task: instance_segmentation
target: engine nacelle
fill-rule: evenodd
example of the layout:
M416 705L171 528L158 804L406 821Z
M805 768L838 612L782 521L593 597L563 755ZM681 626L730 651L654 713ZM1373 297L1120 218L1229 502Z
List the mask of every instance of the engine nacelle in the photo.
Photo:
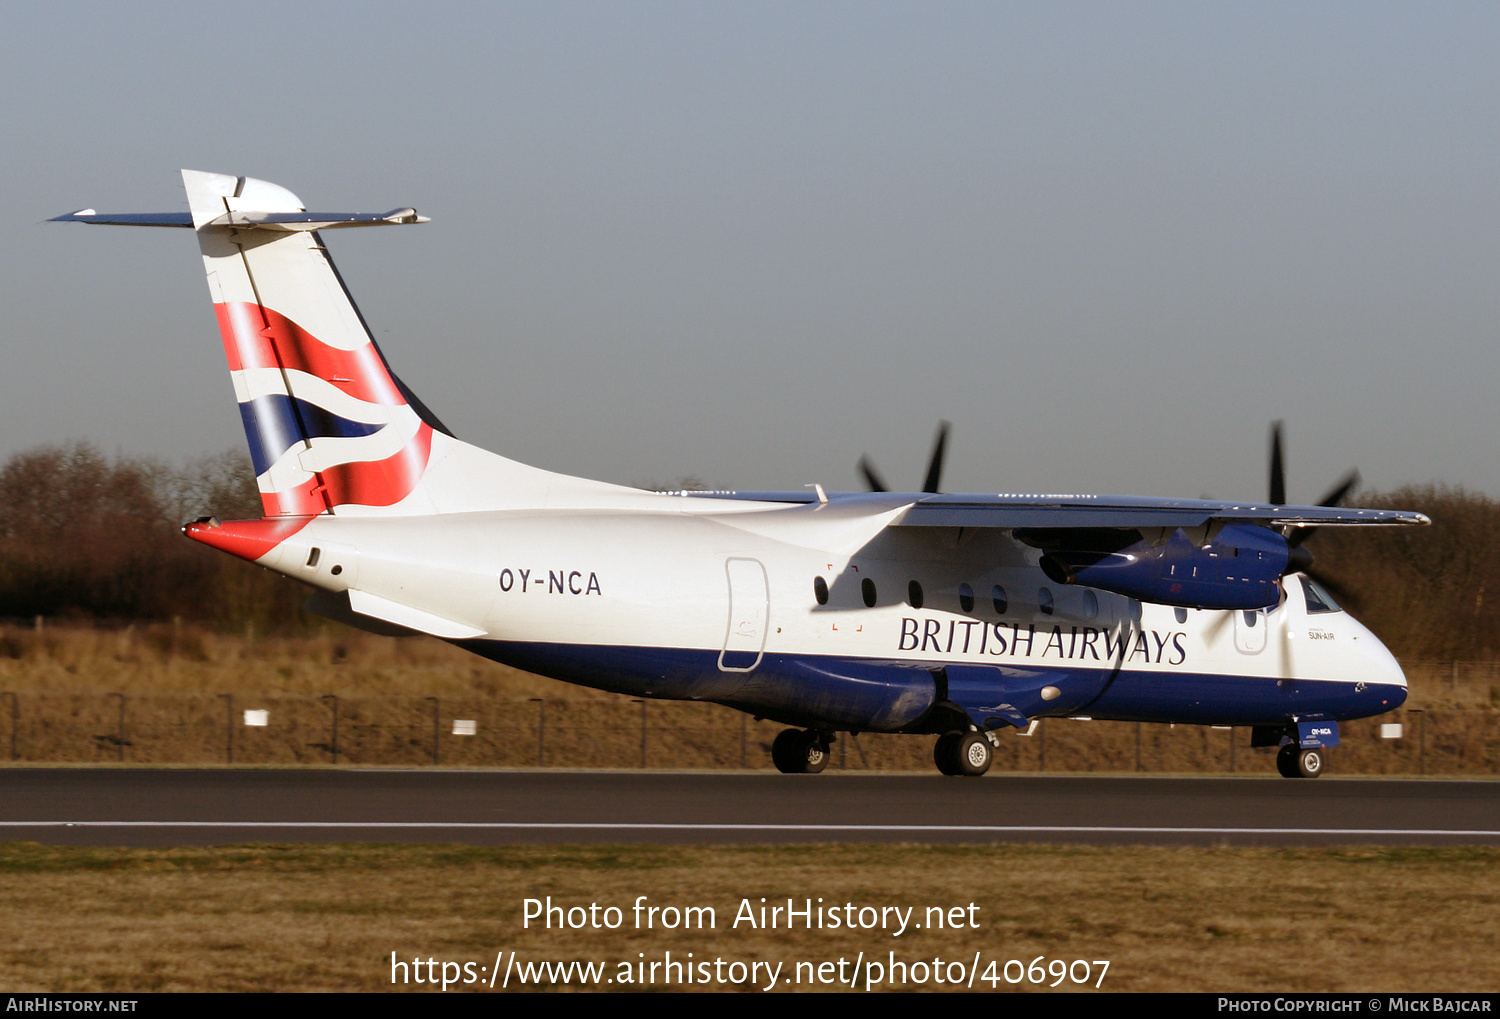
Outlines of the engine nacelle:
M1286 539L1275 531L1252 525L1230 525L1223 528L1207 546L1198 546L1179 529L1159 546L1143 541L1115 551L1104 552L1075 549L1052 549L1042 556L1040 565L1049 578L1058 583L1084 585L1154 603L1212 609L1257 609L1275 604L1279 596L1278 582L1287 570L1291 553Z

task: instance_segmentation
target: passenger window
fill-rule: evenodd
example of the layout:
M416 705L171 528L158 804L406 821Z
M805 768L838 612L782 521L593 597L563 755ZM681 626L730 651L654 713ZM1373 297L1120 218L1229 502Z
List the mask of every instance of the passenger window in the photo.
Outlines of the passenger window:
M972 612L974 605L974 597L972 588L966 583L961 583L959 587L959 600L961 609L964 613L968 613Z
M1093 590L1085 590L1083 597L1083 609L1085 617L1089 619L1095 619L1098 615L1099 608L1097 596Z
M814 580L814 591L816 600L818 605L827 605L829 595L827 583L822 576L816 576Z
M999 615L1003 615L1007 612L1008 606L1008 601L1006 593L1003 587L999 585L994 585L992 589L992 601L995 612Z
M1055 607L1054 598L1050 590L1044 587L1039 590L1038 597L1038 606L1042 614L1050 616L1054 613Z
M1244 623L1247 628L1254 628L1257 624L1257 612L1253 610L1243 610Z
M873 608L876 604L876 587L872 579L866 578L861 581L862 596L865 606Z
M1187 620L1187 609L1183 607L1176 607L1174 610L1174 616L1178 624L1185 624Z
M916 609L922 608L924 601L922 588L918 581L913 580L909 582L908 591L908 599L911 606Z

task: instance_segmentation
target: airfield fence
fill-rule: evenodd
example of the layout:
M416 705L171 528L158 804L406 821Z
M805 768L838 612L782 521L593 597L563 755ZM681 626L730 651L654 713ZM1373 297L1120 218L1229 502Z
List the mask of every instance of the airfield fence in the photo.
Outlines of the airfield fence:
M712 704L634 700L623 697L482 698L189 695L0 693L0 759L20 763L446 766L521 768L771 769L769 744L784 726ZM1027 737L1012 729L1002 733L993 768L999 772L1271 773L1274 750L1250 748L1250 729L1047 718ZM1341 723L1342 746L1330 757L1330 771L1343 774L1500 775L1500 712L1489 706L1406 708L1375 718ZM931 770L931 738L866 733L834 742L830 770ZM1383 736L1382 725L1400 724L1401 738Z

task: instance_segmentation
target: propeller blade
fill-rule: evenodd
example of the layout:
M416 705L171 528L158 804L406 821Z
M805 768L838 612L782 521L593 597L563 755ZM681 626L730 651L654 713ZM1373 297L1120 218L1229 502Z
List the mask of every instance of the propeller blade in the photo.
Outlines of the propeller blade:
M1278 420L1272 423L1271 439L1269 500L1272 505L1285 505L1286 501L1284 467L1282 441L1282 421Z
M925 493L938 493L945 455L945 451L950 425L949 421L941 421L934 444L928 467L923 489Z
M871 492L888 492L889 488L882 477L878 473L867 456L861 456L858 466L865 479L867 486Z
M1324 573L1320 571L1306 570L1307 575L1323 588L1345 609L1358 608L1361 600L1357 592L1346 586L1330 578Z
M1289 554L1288 563L1284 573L1306 572L1311 568L1314 562L1314 556L1309 550L1302 548L1303 544L1317 528L1309 527L1293 528L1286 538Z
M1360 473L1356 470L1352 470L1316 504L1323 507L1332 507L1341 505L1344 499L1361 481Z
M1360 483L1361 479L1358 470L1351 470L1342 480L1321 499L1317 505L1327 507L1339 506L1348 493ZM1295 528L1288 536L1288 544L1290 548L1297 549L1320 528L1314 527ZM1293 567L1305 572L1311 564L1311 557Z

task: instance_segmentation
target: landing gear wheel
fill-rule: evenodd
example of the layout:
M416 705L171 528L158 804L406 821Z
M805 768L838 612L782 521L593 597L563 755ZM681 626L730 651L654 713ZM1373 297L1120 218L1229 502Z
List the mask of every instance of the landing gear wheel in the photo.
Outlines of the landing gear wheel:
M1287 778L1301 778L1297 760L1299 749L1298 745L1290 743L1282 746L1277 755L1276 766L1280 776Z
M955 745L956 755L960 770L959 774L971 777L982 776L990 767L992 760L992 749L987 737L978 733L968 733L961 737Z
M958 756L956 752L956 744L965 734L958 732L950 732L939 737L934 747L933 757L935 765L944 776L956 776L961 773L958 766Z
M825 769L829 758L829 747L827 741L816 732L788 728L777 735L772 745L772 760L779 771L785 774L816 774Z
M1288 743L1281 748L1277 756L1277 770L1285 778L1316 778L1323 772L1326 763L1320 749L1304 749L1295 744Z
M829 743L821 735L808 731L804 735L806 743L802 758L804 773L815 774L822 772L826 767L830 758L830 750Z
M798 760L803 735L801 730L787 729L778 734L772 743L771 754L775 767L784 774L801 773Z
M992 761L992 748L987 738L983 734L971 732L950 732L940 737L934 747L934 762L942 774L949 776L979 776L987 771Z

